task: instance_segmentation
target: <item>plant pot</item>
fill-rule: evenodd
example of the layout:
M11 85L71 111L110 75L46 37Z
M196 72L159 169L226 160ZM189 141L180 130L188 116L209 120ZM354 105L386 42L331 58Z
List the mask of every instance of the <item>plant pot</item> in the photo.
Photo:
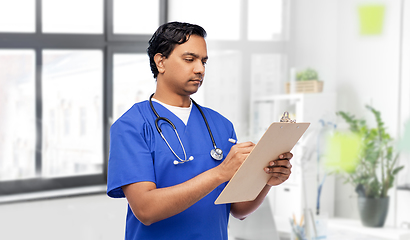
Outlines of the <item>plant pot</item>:
M361 221L364 226L371 227L383 227L387 216L389 205L389 197L383 198L373 198L359 197L358 200L358 204Z
M294 92L292 93L317 93L322 92L323 88L323 81L313 80L308 80L304 81L296 81L292 83L295 84L293 87ZM290 82L286 82L285 89L286 93L288 94L292 92L292 87Z

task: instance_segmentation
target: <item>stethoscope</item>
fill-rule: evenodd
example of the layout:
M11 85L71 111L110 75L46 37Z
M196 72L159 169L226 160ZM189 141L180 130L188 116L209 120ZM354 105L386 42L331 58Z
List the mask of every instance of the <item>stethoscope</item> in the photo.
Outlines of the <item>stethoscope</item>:
M185 151L184 146L180 138L175 126L169 119L164 117L160 117L158 113L156 111L152 103L152 98L154 94L152 94L149 99L149 102L152 110L156 116L155 125L158 132L161 136L171 151L178 159L179 160L174 160L174 165L176 165L184 163L190 161L191 161L195 158L191 155L188 159ZM174 130L177 137L182 148L184 155L184 159L182 159L177 155L168 142L164 136L160 127L158 123L161 120L165 121L171 125ZM191 100L193 104L197 107L201 114L203 118L207 128L214 147L211 151L210 154L214 160L222 160L223 156L223 152L222 149L218 148L217 147L208 123L206 118L202 110L198 104L192 99Z

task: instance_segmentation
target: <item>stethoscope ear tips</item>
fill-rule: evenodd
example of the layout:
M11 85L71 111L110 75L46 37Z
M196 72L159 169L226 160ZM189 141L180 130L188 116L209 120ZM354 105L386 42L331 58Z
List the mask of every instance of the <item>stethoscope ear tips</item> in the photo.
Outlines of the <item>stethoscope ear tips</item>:
M192 157L191 155L188 160L191 161L194 159L193 155Z

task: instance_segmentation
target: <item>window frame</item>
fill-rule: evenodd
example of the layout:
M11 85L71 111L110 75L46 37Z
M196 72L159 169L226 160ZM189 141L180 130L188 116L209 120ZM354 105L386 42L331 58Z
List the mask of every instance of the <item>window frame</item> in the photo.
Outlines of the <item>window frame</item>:
M35 125L36 132L35 155L35 169L37 177L28 179L3 181L0 181L0 202L2 202L1 198L8 198L15 195L38 193L37 195L30 198L41 198L43 192L76 189L87 187L103 186L97 191L104 192L107 181L107 170L109 151L109 131L112 123L113 77L113 55L116 53L145 53L150 36L142 34L113 34L113 0L104 0L103 5L103 28L104 32L101 34L86 34L42 33L42 0L35 0L35 33L0 32L0 49L14 50L23 49L29 49L35 51L35 116L36 120ZM103 79L102 106L103 110L102 117L102 128L103 172L99 174L73 176L65 177L45 178L41 176L42 162L42 68L42 51L45 50L76 50L80 49L95 50L101 50L103 54L103 71L102 75ZM167 0L160 0L159 17L160 15L159 24L165 23L167 19ZM89 192L81 190L78 194L85 194ZM49 194L55 197L61 196L58 194ZM75 195L74 192L69 195Z

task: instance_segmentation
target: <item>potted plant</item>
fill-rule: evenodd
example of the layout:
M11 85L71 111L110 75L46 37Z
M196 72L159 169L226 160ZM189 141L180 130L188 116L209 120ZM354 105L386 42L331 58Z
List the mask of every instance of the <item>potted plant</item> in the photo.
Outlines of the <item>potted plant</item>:
M349 130L353 133L359 136L361 143L356 160L357 164L354 170L349 173L345 172L343 175L348 183L352 183L359 197L358 200L360 215L363 225L373 227L383 227L387 215L389 202L388 190L393 187L395 177L405 166L396 166L398 157L393 148L394 141L387 132L381 117L381 113L372 107L367 105L366 109L370 110L374 116L376 121L376 127L372 128L368 126L366 121L362 119L357 119L354 115L341 111L337 112L337 115L342 117L349 126Z
M308 68L305 70L297 72L296 76L296 80L298 81L302 81L317 80L319 79L317 71L311 68Z
M296 73L296 82L294 82L295 86L294 87L294 92L297 93L312 93L321 92L323 88L323 81L319 81L319 77L317 71L311 68L307 68L307 69L300 71ZM287 82L286 85L286 92L289 93L291 92L291 82Z

